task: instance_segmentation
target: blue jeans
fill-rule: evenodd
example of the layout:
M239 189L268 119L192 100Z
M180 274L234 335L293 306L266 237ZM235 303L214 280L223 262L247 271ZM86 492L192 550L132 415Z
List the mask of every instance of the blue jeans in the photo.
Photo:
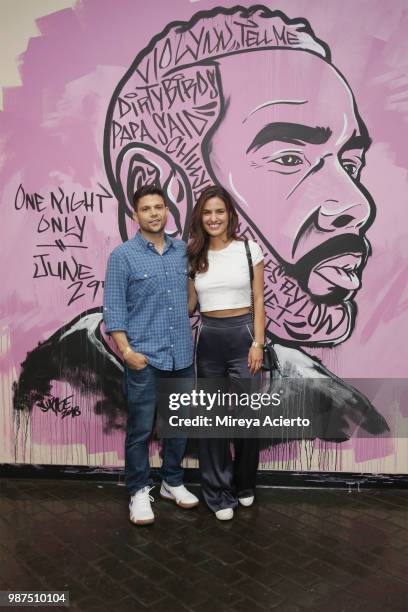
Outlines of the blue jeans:
M128 412L127 428L125 444L125 482L130 495L150 484L149 442L153 428L155 415L157 387L160 378L194 378L193 366L179 370L169 371L160 370L148 364L144 369L136 370L125 367L124 382L125 393L127 398ZM183 470L181 464L186 448L187 438L164 439L163 452L163 462L161 470L161 477L171 486L179 486L183 481Z

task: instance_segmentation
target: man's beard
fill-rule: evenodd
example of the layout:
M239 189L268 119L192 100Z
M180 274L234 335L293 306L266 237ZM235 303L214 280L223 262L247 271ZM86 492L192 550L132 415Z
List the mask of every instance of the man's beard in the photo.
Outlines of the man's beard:
M153 227L148 223L142 223L140 224L140 228L147 233L152 234L150 235L155 235L163 233L166 223L165 221L159 221L158 225Z

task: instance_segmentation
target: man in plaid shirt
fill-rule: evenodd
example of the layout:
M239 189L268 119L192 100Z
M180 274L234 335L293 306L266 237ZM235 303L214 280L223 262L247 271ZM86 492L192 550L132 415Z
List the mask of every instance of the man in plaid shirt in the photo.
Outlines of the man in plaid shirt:
M125 447L125 482L131 496L130 507L130 521L139 525L155 522L151 507L149 451L149 441L154 424L157 384L161 378L193 378L193 342L188 313L188 267L185 242L170 238L164 231L168 212L163 191L153 185L147 185L138 189L134 196L134 217L140 228L134 238L115 248L109 257L104 289L104 319L106 330L113 338L123 356L124 364L124 378L128 409L128 417ZM161 496L174 501L183 508L190 508L198 505L198 499L184 487L182 481L183 473L181 463L187 442L186 438L165 439L163 453Z

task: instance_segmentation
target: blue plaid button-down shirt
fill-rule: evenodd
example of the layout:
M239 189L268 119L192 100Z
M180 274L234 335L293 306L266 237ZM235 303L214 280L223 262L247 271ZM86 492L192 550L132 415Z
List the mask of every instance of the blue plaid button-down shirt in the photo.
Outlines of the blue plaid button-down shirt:
M151 366L167 371L182 369L191 365L193 360L193 347L192 334L188 311L188 267L185 242L165 236L165 244L162 256L158 253L153 244L147 242L138 231L135 237L114 249L109 258L104 288L104 320L107 332L124 331L133 350L145 354Z

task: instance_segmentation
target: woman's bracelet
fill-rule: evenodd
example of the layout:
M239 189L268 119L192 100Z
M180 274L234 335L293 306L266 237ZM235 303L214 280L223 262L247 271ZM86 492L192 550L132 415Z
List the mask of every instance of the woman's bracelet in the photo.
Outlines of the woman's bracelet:
M255 339L252 343L252 347L257 348L263 349L264 348L264 344L262 343L256 342Z

